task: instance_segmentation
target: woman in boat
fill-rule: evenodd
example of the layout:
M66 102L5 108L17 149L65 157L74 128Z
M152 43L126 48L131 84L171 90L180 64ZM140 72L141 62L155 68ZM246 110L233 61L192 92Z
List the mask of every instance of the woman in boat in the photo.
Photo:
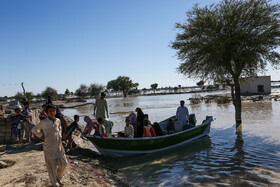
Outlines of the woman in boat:
M155 123L152 125L154 130L156 134L156 136L162 136L163 134L162 130L158 123L157 122L153 122Z
M137 136L135 137L143 137L143 128L144 114L142 110L140 110L142 109L138 107L137 109L136 107L137 117Z
M83 134L87 135L90 134L93 129L95 130L94 136L95 135L99 136L99 132L98 127L99 125L97 121L98 120L92 119L88 116L85 116L84 119L85 123L86 121L86 126L83 132Z
M132 111L128 117L130 121L130 124L133 126L134 130L134 137L138 136L137 135L137 117L135 113L133 112Z

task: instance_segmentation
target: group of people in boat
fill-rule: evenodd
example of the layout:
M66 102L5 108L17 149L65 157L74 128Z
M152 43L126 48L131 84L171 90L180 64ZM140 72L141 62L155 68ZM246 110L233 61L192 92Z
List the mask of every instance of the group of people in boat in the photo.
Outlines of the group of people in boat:
M89 116L85 116L84 120L86 124L83 134L85 135L90 134L94 129L94 136L108 137L121 137L134 138L149 137L160 136L164 135L159 123L155 122L156 123L151 124L148 114L144 114L141 108L137 107L135 111L137 113L131 112L125 119L125 124L123 132L119 132L116 136L112 134L113 122L105 118L109 118L108 111L108 107L105 99L106 95L103 91L100 98L96 100L94 108L94 113L95 119L90 118ZM188 120L189 114L188 108L184 106L185 102L182 100L180 103L180 107L177 108L176 115L176 120L170 119L166 128L167 133L169 134L183 130L184 130Z

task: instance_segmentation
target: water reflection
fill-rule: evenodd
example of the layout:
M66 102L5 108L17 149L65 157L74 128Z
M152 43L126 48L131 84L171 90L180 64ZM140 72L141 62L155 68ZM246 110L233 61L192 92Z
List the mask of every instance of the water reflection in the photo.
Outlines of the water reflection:
M235 165L240 166L242 164L245 157L245 153L243 149L244 139L243 141L242 132L242 124L236 126L236 138L234 146L231 150L232 151L236 151L236 152L233 157L232 161Z
M157 170L159 166L160 167L164 167L161 165L167 165L171 163L186 159L187 158L191 157L193 154L198 153L202 151L206 151L211 148L211 140L209 136L205 136L205 137L199 139L195 141L191 144L187 144L170 149L152 154L148 154L126 157L122 158L113 158L111 161L112 166L116 169L127 169L128 167L137 165L136 171L137 170L141 170L148 166L151 166Z

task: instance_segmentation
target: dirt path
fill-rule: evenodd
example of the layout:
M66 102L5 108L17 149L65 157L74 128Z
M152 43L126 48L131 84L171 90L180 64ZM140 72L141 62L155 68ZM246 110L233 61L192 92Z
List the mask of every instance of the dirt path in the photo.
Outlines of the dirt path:
M15 162L15 164L9 167L0 170L0 182L1 186L7 187L12 186L34 186L39 187L44 186L48 186L49 178L46 169L44 157L42 149L42 143L35 144L25 144L22 148L18 149L14 146L10 146L5 152L0 152L0 161L10 161L9 163ZM108 186L129 186L118 174L118 173L107 166L103 157L98 154L92 150L80 147L76 147L76 148L68 152L67 155L68 163L66 171L62 181L65 185L64 186Z

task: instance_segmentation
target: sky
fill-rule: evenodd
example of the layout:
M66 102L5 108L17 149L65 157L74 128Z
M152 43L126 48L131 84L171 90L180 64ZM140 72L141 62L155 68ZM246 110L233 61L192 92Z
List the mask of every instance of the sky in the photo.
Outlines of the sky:
M171 42L175 40L176 34L175 23L183 23L187 17L185 13L197 3L202 6L219 1L211 0L92 0L23 0L0 0L0 68L1 72L0 91L0 97L13 96L18 92L22 92L21 82L24 82L24 86L27 92L40 93L48 86L54 88L60 93L64 93L67 88L73 93L83 84L89 85L93 83L106 86L108 81L115 79L119 76L129 76L133 82L139 83L139 88L150 88L151 84L158 83L158 87L175 86L193 86L200 80L189 79L175 70L181 64L175 55L176 51L169 47ZM280 71L268 69L267 75L271 75L273 80L280 80Z

